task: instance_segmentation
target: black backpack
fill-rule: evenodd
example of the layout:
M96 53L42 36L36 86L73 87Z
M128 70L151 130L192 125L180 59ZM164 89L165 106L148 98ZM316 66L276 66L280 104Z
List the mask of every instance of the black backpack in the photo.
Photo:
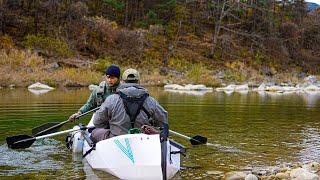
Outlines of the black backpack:
M142 109L147 115L149 120L150 116L150 114L143 106L144 102L149 95L150 94L146 93L138 97L136 97L128 96L120 91L116 93L121 97L125 108L125 110L127 114L130 118L131 128L134 128L134 124L137 117L141 110Z

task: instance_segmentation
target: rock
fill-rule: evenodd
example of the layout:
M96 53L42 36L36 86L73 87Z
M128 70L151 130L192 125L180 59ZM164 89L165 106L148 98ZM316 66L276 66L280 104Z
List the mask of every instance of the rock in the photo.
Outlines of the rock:
M95 89L98 89L100 87L97 85L92 84L88 86L89 90L92 91Z
M48 64L44 67L47 71L52 72L55 70L56 70L60 67L58 63L56 62Z
M225 175L225 179L228 180L242 180L246 178L246 174L243 172L239 172L233 171L235 172L229 172Z
M260 85L256 82L250 82L252 81L248 82L248 86L252 88L254 87L258 87Z
M308 172L304 172L306 173L299 174L293 179L298 180L318 180L319 178L320 177L316 174L315 174Z
M10 89L14 89L16 87L15 84L10 84L9 87Z
M169 68L163 67L159 69L161 70L160 71L159 74L163 76L169 75L168 74L169 70L167 69Z
M244 84L242 85L238 85L235 87L235 91L248 91L249 89L248 84Z
M297 76L299 79L303 79L306 78L307 75L305 74L307 73L301 72L300 73L299 72Z
M276 85L268 87L264 90L274 92L279 92L283 91L283 87L279 86L274 86Z
M304 77L304 82L311 84L313 84L317 82L317 80L316 76L311 75L309 76L305 78Z
M302 90L307 91L320 91L320 87L319 87L315 85L310 85L306 87Z
M288 86L284 86L282 87L283 91L289 91L289 92L293 91L297 91L298 89L296 87Z
M189 84L184 86L185 90L213 90L213 88L207 87L205 85L199 84L201 85L195 85Z
M194 85L190 84L183 86L176 84L169 84L164 86L164 89L169 90L171 89L172 90L190 91L202 91L202 90L206 91L210 91L214 90L210 87L206 87L205 85Z
M293 169L290 173L290 177L293 179L297 179L297 180L301 179L306 180L318 180L319 178L319 176L315 174L309 172L305 169L301 168L296 168L298 169Z
M236 87L236 85L235 84L231 84L226 87L218 88L216 88L216 91L234 91Z
M220 171L207 171L206 174L216 176L223 176L224 172Z
M290 179L290 174L288 173L277 173L275 177L279 179Z
M219 79L224 79L225 75L226 74L222 71L219 71L215 76Z
M255 175L251 174L248 174L245 178L245 180L258 180L258 179Z
M259 91L265 91L267 86L266 87L265 83L263 83L256 89L254 90Z
M262 67L261 71L263 75L270 76L274 75L273 74L270 68L265 66L263 67Z
M313 162L308 164L302 165L303 170L304 169L305 169L310 172L314 173L319 171L320 169L320 164L316 162Z
M290 171L292 169L290 167L284 166L282 167L280 167L279 171L284 173L285 172Z
M184 87L180 85L176 84L167 84L169 85L165 85L164 88L164 89L168 89L179 90L183 89Z
M44 84L37 82L33 84L29 86L28 85L28 89L40 89L53 90L54 88Z

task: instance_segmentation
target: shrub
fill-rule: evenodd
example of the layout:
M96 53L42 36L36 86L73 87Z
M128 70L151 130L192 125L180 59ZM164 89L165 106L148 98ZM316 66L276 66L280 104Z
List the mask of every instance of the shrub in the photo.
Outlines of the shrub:
M106 56L106 57L96 60L96 62L92 67L92 69L96 71L103 72L107 66L111 65L112 64L118 64L110 57Z
M5 34L6 35L1 35L0 33L0 49L10 49L14 47L14 44L11 37Z
M71 57L73 53L71 51L69 48L67 43L61 39L57 39L50 37L49 37L42 35L27 35L24 39L23 43L25 47L30 49L33 50L38 51L42 53L47 56L60 57Z

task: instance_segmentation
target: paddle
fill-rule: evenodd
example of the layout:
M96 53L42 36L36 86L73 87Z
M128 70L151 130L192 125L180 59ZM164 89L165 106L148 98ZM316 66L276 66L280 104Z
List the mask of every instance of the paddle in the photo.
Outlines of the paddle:
M58 122L51 122L44 124L32 129L32 135L35 136L39 136L51 133L57 132L61 126L62 127L65 124L69 122L69 120L67 120L60 123ZM100 106L81 114L76 117L75 119L77 119L87 114L97 110L101 107Z
M89 127L83 126L81 128L79 127L72 129L67 130L58 132L45 135L34 137L27 135L20 135L8 137L6 139L7 144L9 148L16 149L21 149L30 147L36 140L46 138L55 136L72 132L74 131L85 130L93 127Z
M172 130L169 130L170 133L178 136L185 139L189 140L192 145L199 145L203 144L207 145L208 144L207 142L207 138L199 135L197 135L193 137L189 137L185 135L179 133Z

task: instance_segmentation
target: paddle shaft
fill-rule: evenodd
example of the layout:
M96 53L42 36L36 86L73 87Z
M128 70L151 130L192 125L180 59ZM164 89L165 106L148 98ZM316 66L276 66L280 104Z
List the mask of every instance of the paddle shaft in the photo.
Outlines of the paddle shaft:
M173 131L174 130L169 130L170 133L176 135L180 137L188 140L192 139L192 138L177 132Z
M46 132L48 132L52 130L57 128L58 129L64 125L65 124L69 122L69 120L65 120L67 121L64 121L51 127L41 131L35 134L34 136L37 136L42 134L46 134ZM98 107L97 107L93 109L81 114L75 117L77 118L74 119L77 119L87 114L97 110L101 107L100 106Z
M26 148L31 146L35 140L51 137L56 136L63 134L64 134L76 131L83 130L94 127L95 126L85 127L87 126L79 127L78 125L78 127L71 129L54 133L49 134L35 137L31 137L26 139L19 140L15 142L13 142L7 145L14 146L15 146L15 149L20 148ZM26 144L28 145L25 145Z
M76 131L83 130L90 128L93 128L94 126L87 127L85 126L80 128L78 125L76 128L63 131L58 132L45 135L35 137L36 140L46 138L55 136L68 133Z

